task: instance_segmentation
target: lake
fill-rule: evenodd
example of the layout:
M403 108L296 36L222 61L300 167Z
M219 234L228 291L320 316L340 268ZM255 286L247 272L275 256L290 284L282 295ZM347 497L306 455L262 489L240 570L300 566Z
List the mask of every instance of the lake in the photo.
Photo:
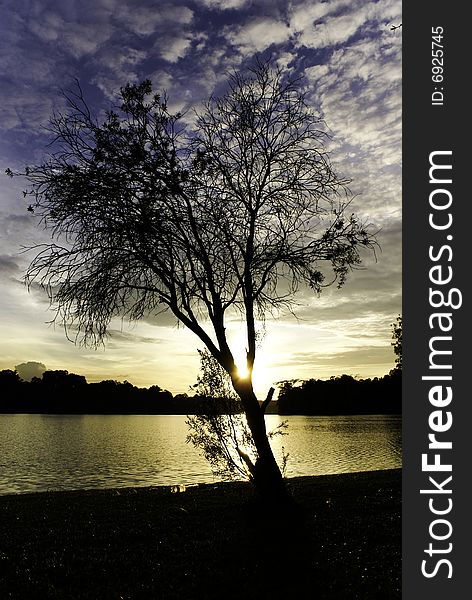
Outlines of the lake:
M1 414L0 419L0 494L21 493L51 490L190 484L215 481L208 464L191 444L186 444L187 428L184 416L54 415L11 415ZM276 457L281 459L282 445L289 456L286 475L290 477L396 468L401 466L401 418L394 416L290 416L266 415L268 431L284 420L288 421L288 435L275 437L272 443Z

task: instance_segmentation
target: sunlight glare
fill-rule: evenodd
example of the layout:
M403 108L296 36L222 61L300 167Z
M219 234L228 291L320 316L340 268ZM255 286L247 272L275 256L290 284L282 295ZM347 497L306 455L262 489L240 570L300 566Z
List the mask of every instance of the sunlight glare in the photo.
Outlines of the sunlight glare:
M247 379L249 374L249 372L246 365L242 363L238 363L237 365L238 375L240 379Z

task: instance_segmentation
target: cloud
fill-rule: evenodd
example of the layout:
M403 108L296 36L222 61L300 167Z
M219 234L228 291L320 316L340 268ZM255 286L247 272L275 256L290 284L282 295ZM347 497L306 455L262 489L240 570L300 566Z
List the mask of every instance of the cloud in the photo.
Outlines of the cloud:
M126 332L122 330L113 329L109 329L108 332L107 347L119 347L119 345L123 343L144 344L154 344L159 343L160 339L150 336L146 336L135 334L131 332Z
M32 361L15 365L15 369L18 373L21 379L25 381L30 381L34 377L41 378L43 373L47 370L45 365L43 363Z
M198 4L199 4L209 9L217 11L223 11L233 9L240 9L244 7L248 4L250 0L196 0Z
M169 62L174 63L185 56L190 46L192 41L192 37L188 36L182 36L170 40L161 48L160 53L163 58Z
M309 1L300 3L292 7L289 14L291 28L296 32L303 32L312 26L315 22L341 8L349 5L349 2L345 0L333 0L335 1L317 2L317 3Z
M352 15L344 15L332 18L323 23L313 25L312 29L305 30L301 32L298 38L299 44L310 48L321 48L338 45L349 40L365 22L362 14L357 13L354 19Z
M145 60L158 56L174 64L190 50L194 33L191 29L194 12L187 6L169 2L150 7L146 2L123 3L116 0L83 0L79 10L76 2L63 2L56 5L35 3L27 10L8 0L1 17L12 25L7 36L0 40L0 66L5 74L0 84L0 123L3 130L18 130L37 134L47 122L55 106L61 104L59 89L67 89L76 75L84 83L94 83L110 100L121 85L142 79L142 65Z
M19 86L12 82L6 81L2 86L1 96L0 117L0 131L7 131L14 130L16 137L21 132L26 132L30 135L37 135L43 133L41 129L48 121L54 107L54 99L39 95L34 92L34 87L31 83L26 83ZM24 72L34 71L29 64ZM40 67L36 72L37 76L42 70Z
M144 322L150 325L162 327L174 328L178 323L177 319L174 315L170 310L165 310L159 313L151 315L147 315L143 317L143 322Z
M11 28L5 40L3 26L0 38L0 66L2 73L0 89L0 123L3 130L14 130L17 137L19 131L32 135L45 134L40 127L47 123L52 111L56 105L60 104L59 91L62 86L66 88L76 73L76 61L94 53L111 35L113 28L107 18L111 13L100 8L100 2L84 3L83 10L78 16L73 10L66 10L67 4L71 9L72 3L65 2L53 7L44 3L31 3L28 10L17 3L7 1L2 9L2 18L11 23ZM13 146L18 144L16 137Z
M99 51L93 59L93 63L96 67L96 74L92 77L91 82L97 86L109 100L115 100L117 93L121 87L127 83L136 83L140 78L138 74L142 63L146 60L148 53L130 46L117 43L111 43Z
M374 376L371 373L387 373L394 365L394 357L392 349L387 344L381 347L377 345L365 345L361 348L357 347L346 351L336 353L326 354L322 352L300 352L293 354L285 361L280 364L280 367L301 368L305 371L307 377L317 377L319 372L329 372L334 375L370 373L369 376Z
M24 19L28 30L36 36L38 40L55 53L72 56L76 60L94 54L99 47L110 39L114 31L113 18L113 8L107 0L97 1L86 0L80 4L80 10L76 3L66 2L55 5L36 3L31 11L24 13Z
M389 269L394 269L396 274L394 280L400 285L399 273L400 267L401 166L401 41L399 36L392 36L388 30L375 34L370 30L365 30L362 36L340 48L333 50L321 64L309 66L305 71L309 83L308 89L311 102L318 106L332 133L331 151L335 170L353 180L350 187L356 196L352 207L380 229L379 241L384 251L378 255L380 266L370 266L370 287L380 283L373 274L392 273ZM378 19L385 14L380 8L373 8L366 5L357 12L365 10L364 17L371 15ZM395 12L387 0L385 15ZM384 26L378 20L378 28ZM352 279L358 280L358 272Z
M117 77L121 77L122 81L126 79L129 70L141 64L146 59L148 55L146 51L135 48L127 44L111 43L99 51L94 59L96 66L113 71Z
M0 273L5 275L16 275L19 271L19 267L16 261L12 256L6 255L0 255Z
M306 73L316 90L316 94L321 100L321 106L330 127L338 134L344 134L344 139L354 145L359 146L365 151L371 148L388 147L393 141L398 145L400 138L399 134L401 110L401 47L396 43L376 40L363 40L335 52L323 67L307 69ZM382 165L388 164L382 158ZM396 52L386 52L392 48Z
M278 19L268 18L255 18L241 26L234 27L228 26L223 32L227 40L244 54L249 53L260 53L269 47L274 44L281 44L285 42L289 39L291 32L287 24Z
M385 0L381 2L366 2L361 0L353 1L338 1L319 3L311 6L303 5L296 7L291 16L291 26L298 33L297 40L300 45L308 48L319 49L344 44L361 31L365 32L383 30L390 21L400 18L401 4L393 0Z
M149 58L153 55L153 50L158 52L161 57L170 62L176 62L186 55L195 33L190 28L193 21L193 11L187 6L171 4L160 4L151 8L147 6L121 6L115 16L123 28L130 31L139 37L152 37L153 43L147 50Z
M133 6L129 4L120 5L114 13L114 17L124 29L128 30L139 36L150 36L158 32L164 32L171 28L175 29L179 26L189 25L193 19L193 11L186 6L169 3L160 3L151 7L146 4L142 5L136 4Z

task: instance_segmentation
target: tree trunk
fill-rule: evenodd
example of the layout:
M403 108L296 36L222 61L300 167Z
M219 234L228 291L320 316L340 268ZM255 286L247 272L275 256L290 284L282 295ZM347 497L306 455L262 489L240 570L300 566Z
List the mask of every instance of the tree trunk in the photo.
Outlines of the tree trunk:
M245 381L235 382L235 389L240 397L246 415L248 426L251 432L258 456L253 474L253 481L256 489L263 500L274 505L289 504L293 501L287 490L282 474L273 454L267 435L264 414L254 393L251 382Z

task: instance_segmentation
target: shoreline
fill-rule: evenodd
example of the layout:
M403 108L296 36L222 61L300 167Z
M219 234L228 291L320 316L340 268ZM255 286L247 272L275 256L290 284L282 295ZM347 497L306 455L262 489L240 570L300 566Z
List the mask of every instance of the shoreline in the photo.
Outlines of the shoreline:
M113 493L117 495L132 493L134 494L146 492L165 493L181 493L208 487L214 489L229 486L238 486L251 488L250 482L243 480L220 480L222 481L188 483L158 484L154 485L105 487L97 487L69 489L53 489L32 491L0 493L0 508L3 499L48 494L68 494ZM385 469L376 469L364 471L354 471L316 475L303 475L285 478L288 487L298 487L313 480L319 484L334 481L338 478L355 479L359 476L363 477L373 473L386 473L401 472L402 467L394 467ZM184 488L182 489L172 489L174 488Z
M301 517L295 521L258 503L250 484L243 482L218 482L187 487L184 492L172 493L170 486L122 488L27 493L0 496L0 594L1 598L138 598L170 600L184 599L279 598L305 597L330 598L401 598L401 468L378 471L290 478L287 485L301 508Z

